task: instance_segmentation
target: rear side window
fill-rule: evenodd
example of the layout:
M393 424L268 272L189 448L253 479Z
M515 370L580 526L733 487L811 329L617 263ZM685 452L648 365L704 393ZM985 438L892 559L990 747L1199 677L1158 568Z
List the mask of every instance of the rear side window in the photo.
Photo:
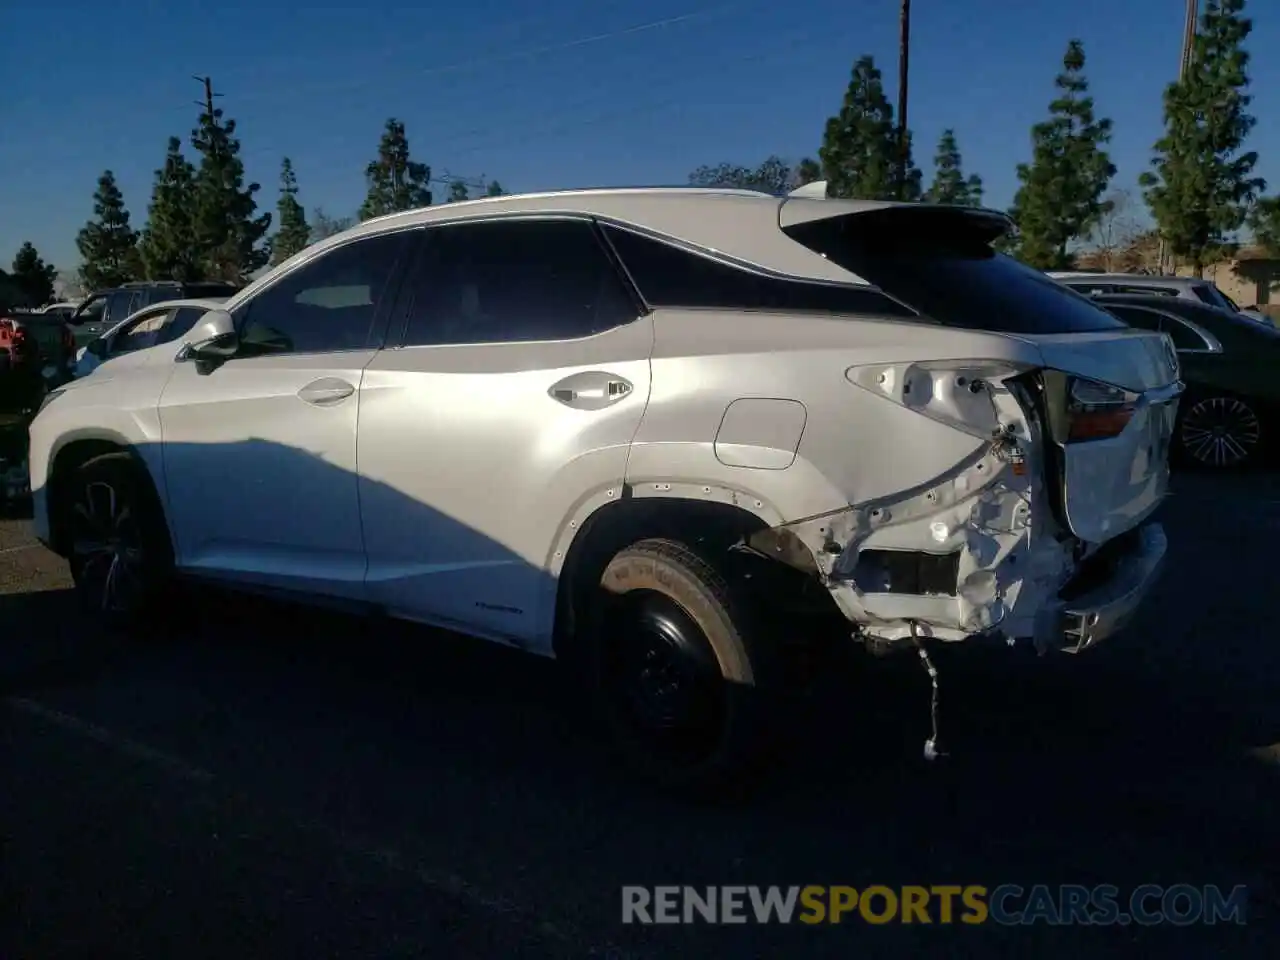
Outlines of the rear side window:
M607 225L605 230L617 253L646 302L656 307L673 307L792 311L811 311L915 317L913 313L874 289L852 285L828 284L770 276L720 261L632 231Z
M587 337L634 321L639 313L589 220L516 219L446 225L427 230L422 255L405 281L403 295L409 302L404 339L406 347L566 340Z
M1105 304L1106 308L1130 326L1141 329L1159 332L1162 328L1163 316L1155 311L1133 306Z
M1214 286L1207 284L1199 284L1192 287L1193 292L1199 300L1211 306L1220 308L1231 309L1229 302Z
M933 321L949 327L1015 334L1054 334L1124 329L1124 322L1038 271L994 251L990 244L996 235L989 224L956 208L895 208L810 221L784 228L789 237L832 260Z

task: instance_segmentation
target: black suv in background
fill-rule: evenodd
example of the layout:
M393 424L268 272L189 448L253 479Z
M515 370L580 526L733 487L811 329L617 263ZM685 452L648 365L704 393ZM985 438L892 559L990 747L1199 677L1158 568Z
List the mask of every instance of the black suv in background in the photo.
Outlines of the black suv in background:
M240 285L215 281L186 283L174 281L144 281L124 284L118 287L96 291L80 303L68 321L75 330L76 348L81 347L105 333L122 320L139 310L153 304L173 300L193 298L228 298L240 289Z

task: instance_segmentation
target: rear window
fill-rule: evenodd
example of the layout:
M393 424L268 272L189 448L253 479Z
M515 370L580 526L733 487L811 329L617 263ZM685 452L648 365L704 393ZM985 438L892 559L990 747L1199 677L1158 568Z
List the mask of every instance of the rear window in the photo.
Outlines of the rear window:
M1192 287L1193 292L1200 301L1214 307L1231 310L1230 302L1219 292L1215 286L1207 284L1199 284ZM1231 312L1239 312L1234 310Z
M921 207L899 208L821 219L784 228L788 236L852 272L933 321L949 327L1017 334L1049 334L1095 332L1126 328L1124 322L1043 274L993 250L990 244L995 237L988 223L954 209Z

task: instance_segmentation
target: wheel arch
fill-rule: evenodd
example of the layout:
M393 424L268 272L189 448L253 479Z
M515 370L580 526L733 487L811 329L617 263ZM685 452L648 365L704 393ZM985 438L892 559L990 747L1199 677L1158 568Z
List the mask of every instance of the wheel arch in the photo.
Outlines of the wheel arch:
M700 542L713 550L726 549L758 532L783 522L774 507L756 496L732 489L701 484L680 485L672 483L656 485L662 488L642 495L624 488L622 497L587 504L578 517L568 521L549 564L556 583L551 640L552 652L561 658L570 648L578 618L575 613L611 558L623 548L642 539L667 538L694 545Z
M124 453L130 456L147 482L167 523L167 513L164 509L160 489L153 472L153 466L136 446L120 434L108 431L95 431L88 434L82 434L61 442L52 452L47 466L46 499L45 507L52 548L64 557L68 549L64 508L69 491L67 480L78 467L99 456L115 453Z

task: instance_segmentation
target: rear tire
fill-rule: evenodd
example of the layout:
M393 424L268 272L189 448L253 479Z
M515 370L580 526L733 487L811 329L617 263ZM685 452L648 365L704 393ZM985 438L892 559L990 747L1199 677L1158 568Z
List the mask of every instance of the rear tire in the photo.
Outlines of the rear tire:
M661 786L696 795L721 796L748 786L767 761L777 673L763 621L754 615L745 597L708 561L686 545L670 540L649 538L620 551L604 570L587 640L588 673L596 705L614 741L632 767Z
M71 573L82 609L101 623L114 629L137 628L159 609L173 571L173 552L161 505L143 466L127 451L98 455L80 465L60 484L59 493Z

